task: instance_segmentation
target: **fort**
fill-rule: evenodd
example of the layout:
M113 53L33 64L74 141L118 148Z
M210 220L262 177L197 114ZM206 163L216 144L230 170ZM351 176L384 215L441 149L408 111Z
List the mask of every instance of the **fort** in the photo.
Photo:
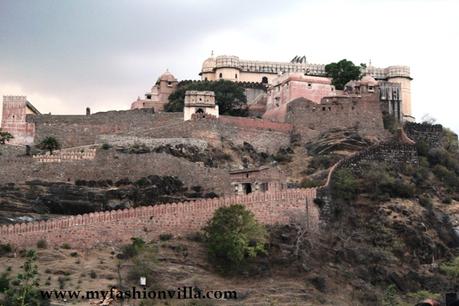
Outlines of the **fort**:
M177 177L187 190L197 187L220 197L213 199L201 199L168 204L142 203L143 207L109 211L52 219L48 221L17 224L0 227L0 243L10 242L25 247L44 239L54 246L65 243L81 248L90 248L100 244L125 243L133 236L153 240L161 234L187 235L197 231L207 222L217 208L234 204L244 204L264 224L288 223L291 216L305 215L312 232L318 231L327 219L327 213L314 202L315 197L328 198L327 190L336 168L345 167L358 171L360 162L379 161L395 164L418 163L413 141L424 141L431 145L439 145L441 128L411 123L410 72L407 66L394 66L382 69L370 66L364 69L362 79L349 81L343 90L336 90L326 75L324 65L308 64L305 57L296 57L289 63L246 61L234 56L219 56L206 59L200 73L203 82L212 82L222 79L240 83L245 89L250 117L236 117L219 114L219 102L213 91L186 91L183 112L164 112L168 97L188 81L180 82L168 71L161 75L149 92L132 103L129 110L111 111L91 114L89 108L83 115L58 115L42 114L23 96L3 96L2 129L15 137L8 144L15 153L1 155L0 184L14 184L35 180L73 184L83 181L119 180L136 180L153 175ZM301 146L317 139L331 129L356 129L361 136L371 140L375 145L341 161L330 169L326 184L318 188L300 189L289 188L287 175L277 162L291 147L294 142ZM388 140L390 133L385 129L383 120L386 115L405 127L407 135L400 136L403 141ZM27 150L34 148L46 137L55 137L62 147L51 154L38 151L29 155Z

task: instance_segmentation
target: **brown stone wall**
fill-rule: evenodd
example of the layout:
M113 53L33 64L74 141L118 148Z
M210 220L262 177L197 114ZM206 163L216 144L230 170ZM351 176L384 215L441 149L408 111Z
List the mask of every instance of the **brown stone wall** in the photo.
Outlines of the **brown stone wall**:
M343 129L344 128L358 127L360 133L365 136L372 136L379 137L385 134L384 129L380 104L375 95L361 98L357 97L328 97L323 99L321 104L317 104L302 98L298 99L287 104L287 108L286 121L292 123L296 132L301 135L303 141L308 141L318 136L322 133L330 129L337 128Z
M35 123L36 129L35 143L37 143L47 136L52 136L56 137L63 147L72 147L92 144L96 143L97 136L103 134L124 134L157 127L164 127L173 124L180 123L183 119L181 113L155 113L150 109L139 109L141 110L118 111L113 111L93 114L89 116L83 115L48 115L28 116L27 120L31 123Z
M231 183L228 172L224 169L208 168L184 159L161 153L133 154L116 153L112 151L98 150L94 160L85 160L69 161L58 163L42 163L30 157L0 157L1 166L0 171L0 184L30 181L36 179L54 182L58 181L73 182L77 180L108 180L117 181L124 178L135 180L151 175L168 176L176 176L188 187L199 185L206 190L215 192L219 194L231 194Z
M265 224L287 223L292 216L309 213L307 217L312 231L317 231L319 224L319 212L317 207L313 202L316 195L316 189L300 189L283 191L251 194L246 196L238 196L181 203L167 204L130 209L73 216L44 222L37 222L0 227L0 243L10 243L19 247L34 247L39 239L45 239L51 248L66 243L76 248L87 249L104 244L112 245L129 242L131 237L139 237L147 241L155 239L161 234L186 235L200 230L212 216L216 208L237 204L244 205L255 214L256 219Z

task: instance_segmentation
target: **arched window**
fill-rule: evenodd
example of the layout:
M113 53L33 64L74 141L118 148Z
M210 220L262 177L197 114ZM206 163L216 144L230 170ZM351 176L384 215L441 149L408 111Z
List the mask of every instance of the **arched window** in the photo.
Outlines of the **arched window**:
M197 109L195 113L199 114L203 114L204 112L204 110L200 108L198 109Z
M223 76L221 72L219 75L219 78L222 78Z
M268 79L265 75L263 78L262 76L262 82L263 84L267 84L268 83Z

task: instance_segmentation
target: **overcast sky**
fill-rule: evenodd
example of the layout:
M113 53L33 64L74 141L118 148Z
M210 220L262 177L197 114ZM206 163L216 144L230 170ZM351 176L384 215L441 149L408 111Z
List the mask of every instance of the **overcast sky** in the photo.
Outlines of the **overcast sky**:
M216 55L236 55L244 59L288 61L296 55L306 55L309 63L327 63L345 58L357 64L371 60L373 65L380 67L402 64L411 66L412 80L412 103L415 116L419 119L428 113L439 122L459 132L457 83L459 44L459 1L435 0L360 1L354 0L287 1L209 0L196 1L188 0L149 1L145 0L89 0L67 1L59 0L0 0L0 95L23 94L43 113L64 114L83 114L87 106L96 111L128 109L131 102L149 90L161 73L168 69L179 79L197 79L202 62L214 51Z

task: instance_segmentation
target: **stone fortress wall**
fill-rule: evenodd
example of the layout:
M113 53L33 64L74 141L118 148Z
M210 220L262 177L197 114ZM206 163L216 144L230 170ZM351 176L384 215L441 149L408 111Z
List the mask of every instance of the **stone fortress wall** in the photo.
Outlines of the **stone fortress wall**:
M77 249L87 249L102 245L115 245L121 243L128 243L132 237L139 237L147 241L158 238L159 234L189 235L199 231L213 215L216 209L234 204L242 204L255 214L256 219L265 224L287 223L293 217L307 214L308 222L311 231L317 231L319 224L319 212L317 206L313 203L316 193L315 189L292 189L284 191L258 193L242 196L235 196L220 198L151 206L129 209L80 215L45 221L10 225L0 227L0 243L10 243L18 247L34 247L39 239L45 239L52 248L67 243Z
M125 134L129 132L134 132L149 128L163 127L183 121L183 114L179 113L155 113L150 109L137 109L139 110L121 111L113 111L97 113L89 115L48 115L28 116L27 121L35 126L35 133L34 142L38 143L45 137L52 136L59 140L63 148L74 147L94 144L98 136L104 134Z
M376 144L354 154L336 163L329 171L327 179L325 184L317 189L317 195L323 202L320 215L323 223L327 223L332 213L331 187L336 171L342 169L349 169L356 174L362 174L364 165L370 162L376 162L383 163L401 171L401 167L408 165L417 165L419 161L416 146L416 142L405 134L404 129L400 129L399 134L392 139L381 143ZM416 124L411 126L414 129L421 135L430 129L421 128ZM435 131L438 128L434 127Z
M357 127L362 135L369 137L373 137L382 138L386 133L384 129L380 106L379 102L361 98L337 96L324 98L321 104L317 104L302 98L297 99L287 104L283 112L278 114L282 118L295 127L295 132L301 135L302 141L306 142L317 137L324 132L334 128L352 128Z
M94 181L107 180L118 181L127 177L133 181L150 175L167 176L176 176L184 183L185 187L201 186L207 191L212 191L218 194L232 194L231 181L228 171L224 169L204 167L198 163L191 162L187 160L163 153L133 154L116 153L111 150L98 149L94 160L81 160L66 162L55 162L43 163L29 157L6 157L0 156L1 167L0 168L0 184L5 184L37 180L55 182L74 182L78 180Z
M54 151L52 155L48 153L44 154L33 155L33 159L37 160L38 162L45 163L56 162L58 163L67 161L90 160L94 160L96 156L96 147L78 147L76 148L58 150Z
M431 148L440 146L443 133L443 129L442 125L438 124L433 125L422 123L407 122L404 126L405 131L410 138L417 142L423 142Z

